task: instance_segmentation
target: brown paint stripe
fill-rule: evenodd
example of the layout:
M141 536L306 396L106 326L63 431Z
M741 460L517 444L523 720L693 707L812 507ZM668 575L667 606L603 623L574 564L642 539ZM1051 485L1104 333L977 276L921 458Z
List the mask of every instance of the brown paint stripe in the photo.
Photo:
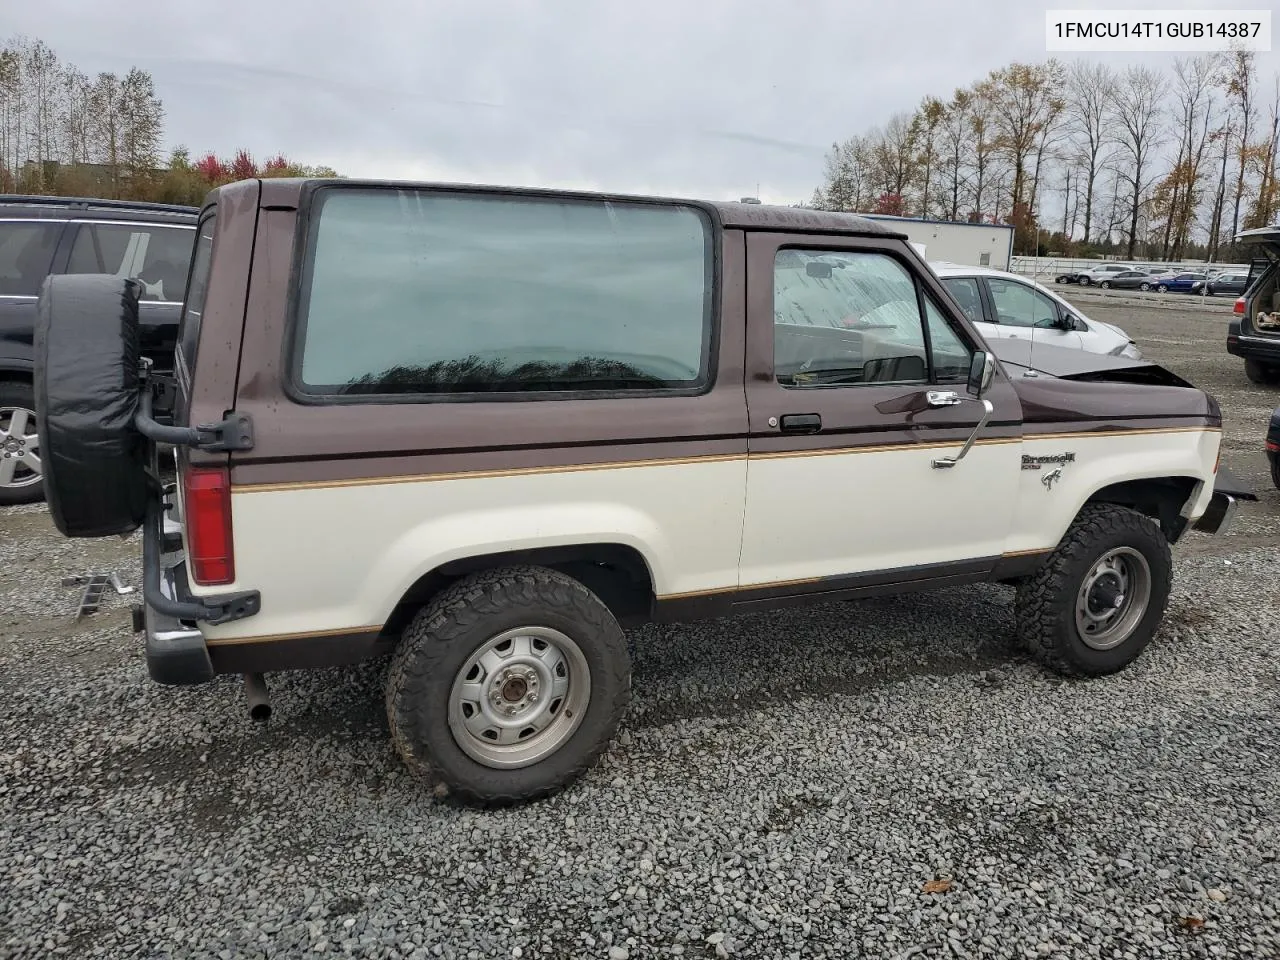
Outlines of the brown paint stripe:
M348 636L364 636L381 633L384 625L361 626L294 633L206 639L206 646L223 646L272 642Z

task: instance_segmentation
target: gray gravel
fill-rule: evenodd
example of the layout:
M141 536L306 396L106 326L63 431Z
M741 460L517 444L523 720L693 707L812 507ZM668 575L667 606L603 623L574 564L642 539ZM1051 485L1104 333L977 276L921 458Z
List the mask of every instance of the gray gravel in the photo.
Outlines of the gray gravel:
M1065 682L1031 664L1012 644L1010 590L992 585L635 631L636 701L618 741L593 773L562 796L517 810L480 813L429 797L400 767L387 743L380 696L385 665L274 676L275 715L267 729L252 726L231 678L188 690L153 685L128 630L126 597L76 624L64 577L110 566L137 583L137 542L61 540L41 507L0 512L0 957L1280 957L1280 493L1263 484L1259 422L1280 396L1245 382L1238 362L1214 359L1220 341L1209 320L1164 309L1117 319L1154 354L1218 394L1228 417L1228 458L1257 485L1264 502L1250 506L1232 538L1192 537L1176 549L1177 585L1164 631L1127 673L1105 680Z

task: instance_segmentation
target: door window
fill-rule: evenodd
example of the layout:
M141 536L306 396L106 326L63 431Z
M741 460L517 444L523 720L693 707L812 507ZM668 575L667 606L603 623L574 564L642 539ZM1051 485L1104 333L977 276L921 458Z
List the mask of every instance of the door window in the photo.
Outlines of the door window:
M946 321L944 312L925 294L924 316L914 277L896 260L881 253L782 249L775 256L774 283L775 338L775 378L785 387L934 382L965 379L972 352Z
M1021 327L1052 327L1057 314L1057 307L1051 299L1028 285L1016 281L990 278L987 282L1000 323Z
M144 284L143 301L181 302L184 298L188 271L195 234L194 229L156 225L86 223L81 225L72 250L67 272L75 274L97 273L136 278Z
M984 318L981 302L981 296L977 279L970 277L952 277L943 279L943 284L959 305L971 322L984 322Z
M62 222L0 221L0 296L19 297L38 297L41 284L49 272L62 226Z

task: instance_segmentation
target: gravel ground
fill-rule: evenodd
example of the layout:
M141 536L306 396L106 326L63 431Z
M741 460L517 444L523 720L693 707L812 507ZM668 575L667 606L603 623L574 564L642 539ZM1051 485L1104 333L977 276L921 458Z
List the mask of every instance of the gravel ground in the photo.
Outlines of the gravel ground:
M554 800L501 813L466 810L424 794L390 753L380 698L384 665L272 676L276 713L266 729L251 725L234 679L185 690L152 685L127 623L127 597L109 596L103 611L73 622L76 594L60 578L109 568L138 583L137 540L63 541L40 506L0 512L0 957L653 957L1280 957L1280 670L1273 651L1280 624L1274 564L1280 544L1280 501L1258 452L1267 416L1280 394L1246 382L1239 362L1221 352L1226 312L1135 307L1079 296L1087 315L1122 324L1149 353L1218 395L1227 415L1225 459L1261 492L1228 538L1192 536L1176 548L1176 594L1158 640L1129 672L1103 680L1068 683L1035 667L1013 644L1008 588L985 586L634 631L636 701L618 741L588 778Z

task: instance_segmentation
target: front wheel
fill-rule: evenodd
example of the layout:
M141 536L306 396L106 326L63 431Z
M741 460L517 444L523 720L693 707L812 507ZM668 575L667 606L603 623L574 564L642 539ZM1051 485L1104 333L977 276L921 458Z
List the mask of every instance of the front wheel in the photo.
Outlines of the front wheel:
M386 688L386 705L393 744L408 768L464 802L486 805L517 803L549 796L584 775L611 741L630 696L630 661L623 632L608 608L580 582L556 571L537 567L512 567L473 575L451 586L419 612L407 628L392 661Z
M0 383L0 506L37 502L44 498L43 473L37 428L33 388L27 383L7 381Z
M1090 285L1091 280L1087 277L1081 277L1078 281L1079 285L1084 286Z
M1172 578L1170 546L1158 526L1149 518L1129 508L1097 502L1085 505L1053 553L1035 574L1024 580L1017 590L1015 617L1018 637L1036 659L1059 673L1076 676L1097 676L1118 672L1137 658L1155 634L1167 604Z

